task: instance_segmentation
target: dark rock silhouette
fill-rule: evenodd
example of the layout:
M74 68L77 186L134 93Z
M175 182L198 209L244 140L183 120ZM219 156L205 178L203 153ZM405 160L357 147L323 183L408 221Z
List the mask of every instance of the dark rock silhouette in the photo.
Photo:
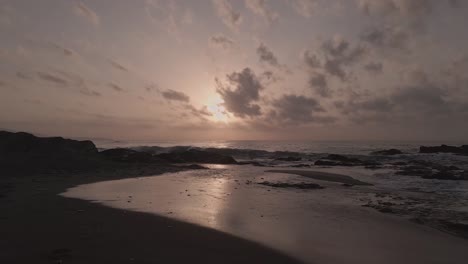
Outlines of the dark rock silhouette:
M232 157L212 152L194 149L190 149L182 152L164 153L155 156L163 160L174 163L202 163L225 164L237 164L237 161Z
M14 133L10 132L0 131L0 164L3 170L20 171L33 171L37 172L46 171L75 170L86 170L95 167L100 159L97 148L92 141L81 141L69 139L65 139L61 137L37 137L31 134L22 132Z
M385 150L375 151L370 154L374 155L378 155L387 156L403 154L404 153L400 150L396 149L387 149Z
M275 159L275 160L280 161L290 161L288 162L300 161L303 159L300 157L288 156L290 157L280 157Z
M421 146L419 152L422 153L450 153L468 155L468 145L463 145L459 147L454 146L442 145L440 146Z
M380 166L381 164L377 162L371 161L365 161L355 158L345 156L336 154L331 154L327 156L314 162L314 165L321 166L366 166L371 167Z
M115 149L110 149L100 152L100 156L101 155L108 159L112 161L119 162L135 162L146 163L158 161L161 161L153 157L150 153L137 151L129 149L121 148L117 148Z

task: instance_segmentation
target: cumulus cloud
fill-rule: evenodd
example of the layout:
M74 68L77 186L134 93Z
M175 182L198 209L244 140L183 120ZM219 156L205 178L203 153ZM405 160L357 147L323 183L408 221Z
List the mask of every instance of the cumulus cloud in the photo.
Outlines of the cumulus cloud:
M321 73L316 72L312 72L310 76L309 81L309 86L316 91L317 94L323 97L327 97L331 96L331 90L329 89L327 79L325 75Z
M218 34L210 37L210 42L213 46L220 47L227 50L235 46L235 42L231 39L221 34Z
M358 45L353 47L350 42L340 37L336 37L332 39L322 43L321 49L324 54L324 62L322 63L322 67L324 71L332 76L336 77L343 81L347 80L348 74L346 67L350 66L358 62L362 59L365 54L365 50L362 46ZM306 63L311 64L307 60Z
M242 17L240 13L234 10L232 6L228 0L212 0L213 5L217 14L221 19L225 25L229 28L234 31L237 31L242 21Z
M117 84L116 84L112 82L108 84L110 88L111 88L115 91L119 92L123 92L125 90L122 87Z
M263 88L261 83L253 71L249 68L245 68L240 72L234 72L226 76L227 84L223 84L220 80L216 79L217 91L223 100L223 105L227 111L238 117L244 118L247 117L252 117L261 115L261 109L257 103L260 99L260 92Z
M190 101L190 97L187 95L185 93L169 89L166 89L168 90L161 91L161 95L166 99L172 101L188 102Z
M274 67L278 67L279 65L278 61L275 55L265 44L261 43L260 44L259 46L258 46L256 51L260 61L261 62L268 64Z
M86 6L83 2L79 1L76 1L74 7L75 14L76 14L86 19L93 24L97 26L98 25L100 24L100 19L98 15L93 10Z
M277 120L280 122L301 124L313 122L323 123L324 122L332 122L334 119L330 117L327 117L317 114L325 112L325 111L316 99L302 95L287 94L273 101L272 105L274 109L269 115L270 118Z
M245 4L247 8L255 14L260 16L264 18L267 23L270 24L278 19L279 15L275 12L270 9L267 5L267 0L245 0Z
M364 64L364 69L370 73L373 74L378 74L383 72L383 64L381 63L371 62L365 65Z

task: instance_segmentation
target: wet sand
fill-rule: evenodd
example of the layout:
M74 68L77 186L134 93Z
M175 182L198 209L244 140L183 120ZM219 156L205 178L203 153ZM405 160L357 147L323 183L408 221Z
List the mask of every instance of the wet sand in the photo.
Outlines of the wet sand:
M294 174L275 171L266 171L262 168L247 166L226 166L204 171L183 172L154 177L105 182L73 188L63 195L98 201L108 206L125 210L142 211L204 226L257 242L309 263L464 263L468 257L468 241L439 231L426 226L418 225L399 217L380 213L370 208L366 208L357 203L355 198L367 192L375 191L373 186L346 187L333 181L328 181L330 174L308 171L300 174L315 175L305 179L293 170ZM267 180L273 182L291 182L308 181L318 183L326 188L318 190L296 190L268 187L256 183ZM350 178L340 177L348 182Z
M333 182L344 183L342 184L359 185L373 185L371 184L357 180L349 176L333 173L323 172L319 171L303 170L268 170L265 172L282 173L299 175L301 176L318 180Z
M0 180L0 263L217 263L300 263L295 260L258 244L210 229L155 215L111 208L77 199L67 198L57 195L76 185L106 180L130 177L139 175L160 174L166 171L177 171L173 168L156 168L150 171L144 172L139 168L125 170L121 169L112 172L70 175L43 175L11 178L3 174Z

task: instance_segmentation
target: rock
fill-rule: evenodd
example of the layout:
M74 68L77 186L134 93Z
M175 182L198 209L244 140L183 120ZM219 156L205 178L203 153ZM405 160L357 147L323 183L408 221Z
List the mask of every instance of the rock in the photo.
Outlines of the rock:
M434 174L429 174L422 176L422 178L427 179L449 180L468 180L468 176L465 172L445 171L440 171L442 172L432 173Z
M398 175L416 176L420 176L431 175L433 172L431 168L429 168L422 166L408 166L397 172L395 173Z
M24 172L66 171L77 170L87 170L96 166L96 163L99 159L98 150L92 141L82 141L60 138L62 137L37 137L31 134L20 132L16 133L0 131L0 167L7 170L16 170Z
M298 183L286 183L282 182L274 183L266 181L257 183L258 184L272 187L281 188L288 188L307 189L323 189L324 187L314 183L303 183L305 182Z
M301 168L307 168L312 167L308 164L295 164L288 167Z
M274 159L277 161L287 161L289 162L300 161L303 159L300 157L296 157L291 156L287 157L281 157Z
M110 149L100 152L100 156L101 155L107 159L113 161L120 162L143 163L147 163L151 162L155 160L151 154L147 152L142 152L129 149L121 148L117 148L115 149Z
M182 167L187 169L194 170L206 170L210 168L203 166L202 166L198 164L190 164L192 165L182 166Z
M394 212L391 208L387 207L382 207L377 210L383 213L394 213Z
M362 161L358 159L336 154L329 154L329 155L324 158L324 159L343 162L357 163L361 163Z
M314 165L321 166L365 166L374 167L381 166L382 164L372 161L363 161L359 159L355 158L348 157L341 155L335 154L331 154L329 155L316 161L315 161Z
M383 156L398 155L403 154L403 152L397 149L387 149L385 150L375 151L370 154L375 155L383 155Z
M468 146L464 145L460 147L444 145L440 145L442 146L421 146L419 152L422 153L446 153L463 154L468 155Z
M191 149L189 150L180 152L170 153L164 153L155 156L161 159L169 162L178 163L196 163L219 164L237 164L237 161L233 158L229 156L224 155L202 150Z

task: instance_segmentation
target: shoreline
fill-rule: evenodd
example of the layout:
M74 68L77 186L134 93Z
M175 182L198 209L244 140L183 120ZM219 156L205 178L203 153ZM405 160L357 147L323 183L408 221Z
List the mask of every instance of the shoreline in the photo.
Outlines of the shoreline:
M157 177L105 182L75 188L68 194L72 197L96 201L109 207L152 213L158 215L169 215L173 218L211 228L266 245L277 250L298 258L307 263L401 263L406 261L414 263L425 263L436 260L446 263L457 263L466 258L467 241L424 225L412 223L400 215L384 214L373 209L362 207L358 198L374 192L381 193L379 189L363 187L352 188L331 182L322 182L325 188L320 190L296 190L267 187L255 184L263 180L278 182L315 182L298 176L288 176L265 172L263 168L233 165L219 170L215 169L208 171L190 171ZM296 241L308 241L297 245ZM155 195L152 190L160 190Z
M4 177L0 179L1 187L0 209L2 213L0 220L0 249L0 261L7 263L183 263L193 262L216 263L266 262L271 263L302 263L294 259L267 247L211 229L155 215L110 208L94 203L77 199L67 198L58 195L68 188L82 184L110 180L156 175L185 170L174 166L155 166L149 169L147 173L137 166L129 166L128 168L113 171L68 175L41 175L17 177Z

